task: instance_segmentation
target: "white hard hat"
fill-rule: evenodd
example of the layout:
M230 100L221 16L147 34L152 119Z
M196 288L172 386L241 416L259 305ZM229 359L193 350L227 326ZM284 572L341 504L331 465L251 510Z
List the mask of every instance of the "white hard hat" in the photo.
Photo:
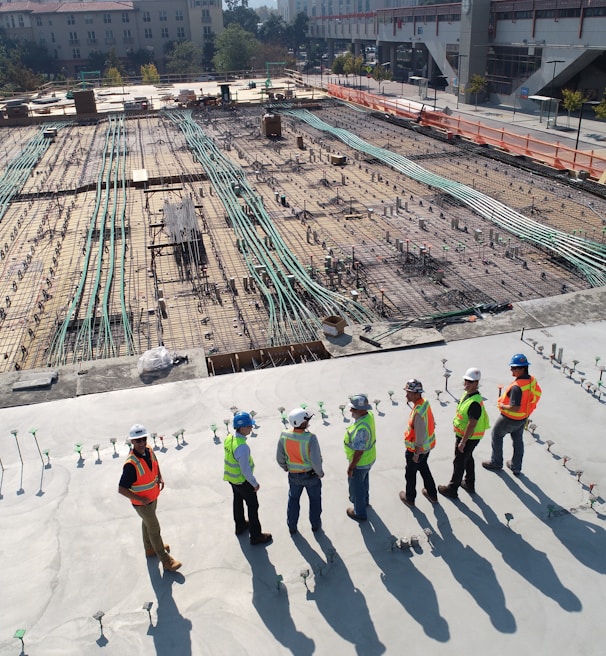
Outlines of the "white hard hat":
M465 373L463 377L465 380L474 381L480 381L481 377L481 373L479 369L477 368L469 368Z
M138 424L134 424L129 431L129 437L132 441L132 439L138 439L149 436L147 429L142 425Z
M304 422L309 421L314 415L303 408L299 407L294 409L289 413L288 418L289 422L293 428L297 428L301 426Z

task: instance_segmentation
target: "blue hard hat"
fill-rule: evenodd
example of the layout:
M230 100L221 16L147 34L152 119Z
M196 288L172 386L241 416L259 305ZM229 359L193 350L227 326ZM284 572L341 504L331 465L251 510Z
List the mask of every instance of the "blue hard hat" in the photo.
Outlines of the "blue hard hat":
M513 355L509 364L510 367L516 366L517 367L529 367L530 363L524 354L519 353L514 355Z
M247 412L239 412L234 415L233 420L233 424L234 428L238 429L244 427L251 426L251 427L255 425L254 421L251 415Z

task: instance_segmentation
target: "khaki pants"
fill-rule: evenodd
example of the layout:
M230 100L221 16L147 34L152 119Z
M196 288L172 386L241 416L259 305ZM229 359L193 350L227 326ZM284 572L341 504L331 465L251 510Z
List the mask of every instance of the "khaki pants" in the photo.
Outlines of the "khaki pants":
M165 550L160 527L156 514L157 500L152 501L154 502L144 506L140 505L133 505L135 510L142 520L142 536L145 549L153 549L161 560L167 558L167 553Z

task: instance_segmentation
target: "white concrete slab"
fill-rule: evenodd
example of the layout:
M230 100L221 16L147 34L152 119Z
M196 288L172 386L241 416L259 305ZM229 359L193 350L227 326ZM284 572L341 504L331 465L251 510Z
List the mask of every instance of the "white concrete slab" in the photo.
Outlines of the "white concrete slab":
M234 375L173 383L0 410L0 456L3 467L0 508L0 655L17 655L21 646L14 630L25 628L25 653L33 655L154 654L177 656L217 654L377 655L382 654L602 654L606 630L601 618L606 598L605 401L587 392L580 380L598 382L600 361L606 362L606 322L525 331L549 354L552 342L564 349L564 362L579 361L571 378L514 333ZM533 418L537 430L525 433L526 452L522 477L485 471L478 465L490 452L489 436L476 449L478 496L461 493L457 503L444 498L435 508L419 494L416 511L405 507L397 497L404 480L403 429L408 414L402 386L411 376L422 379L436 416L438 443L430 459L436 482L446 483L450 477L453 445L451 424L463 372L471 365L483 369L482 387L493 422L498 385L509 382L509 356L524 351L545 393ZM273 459L281 425L279 407L290 408L304 402L317 411L312 423L325 457L323 532L313 535L306 520L307 502L303 499L299 536L290 538L285 521L287 479ZM177 574L164 574L155 559L144 559L138 517L117 490L128 428L137 420L166 438L158 454L167 486L158 503L163 536L184 566ZM215 444L210 425L216 422L221 443L232 407L257 412L258 429L250 440L259 481L262 527L274 535L269 547L253 547L233 534L230 488L222 479L223 444ZM344 514L348 504L342 438L347 422L338 407L359 390L377 400L378 460L372 471L369 521L359 526ZM391 548L394 539L418 535L419 546L409 551ZM44 468L31 432L33 427L41 449L49 449L51 468ZM185 445L178 445L172 433L185 427ZM150 625L142 604L153 600ZM328 413L324 422L316 408L322 400ZM103 635L93 613L103 610ZM444 393L444 364L452 373ZM111 437L117 437L118 458L112 455ZM16 429L24 467L11 429ZM73 450L82 441L82 462ZM305 585L300 571L311 570ZM92 445L101 444L98 460Z

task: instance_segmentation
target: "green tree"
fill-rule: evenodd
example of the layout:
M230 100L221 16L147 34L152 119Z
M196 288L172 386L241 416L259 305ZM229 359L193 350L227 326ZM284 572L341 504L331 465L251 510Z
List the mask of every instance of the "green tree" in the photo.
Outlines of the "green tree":
M264 22L258 30L257 35L260 42L269 43L282 46L287 47L288 43L287 32L287 26L282 17L276 14L272 14L266 22Z
M255 10L259 18L259 22L264 22L268 20L270 16L276 13L276 9L272 9L265 5L264 6L258 7Z
M100 51L91 51L87 60L87 70L97 70L103 72L106 68L106 62L108 61L109 53Z
M216 36L213 32L209 39L205 40L202 49L203 52L202 57L202 65L204 69L209 70L212 68L212 61L216 52L215 39L216 41Z
M571 112L575 112L581 109L583 104L587 99L581 91L575 91L567 89L562 89L563 100L562 105L568 112L567 124L568 128L570 125L570 118Z
M487 81L485 77L478 74L473 74L467 86L467 91L471 93L475 94L475 110L477 111L478 98L478 94L483 93L487 86Z
M123 64L119 57L118 57L114 48L111 48L108 54L107 59L105 63L105 76L107 76L107 71L112 68L116 69L123 76L126 72Z
M202 68L203 52L201 47L190 41L178 41L173 44L172 50L168 54L166 60L166 68L168 72L178 74L190 74L199 72Z
M115 67L109 67L105 73L103 82L104 86L116 87L121 86L124 84L122 75L119 70Z
M345 74L345 55L339 55L334 58L331 67L331 69L334 74L339 75Z
M253 56L256 50L259 46L259 43L252 34L246 31L238 23L231 23L216 39L216 53L213 60L216 70L224 72L250 69Z
M373 69L372 74L372 78L378 82L379 86L379 93L381 90L381 83L387 80L392 80L392 72L388 69L379 64L377 64Z
M287 45L292 48L295 55L296 56L299 50L305 47L306 49L309 41L308 37L309 19L305 13L301 12L295 17L293 22L288 25L287 32Z
M239 7L242 7L247 8L248 6L248 0L226 0L225 3L229 11L233 11Z
M127 56L128 62L130 66L133 70L136 70L147 64L153 63L154 56L152 50L145 48L141 48L137 50L130 52Z
M257 25L259 22L259 18L255 11L244 6L237 6L233 10L223 11L223 22L225 28L234 23L240 25L245 31L249 32L255 36L257 35Z
M605 89L603 97L599 104L593 107L597 119L603 120L606 119L606 91Z
M150 64L145 64L140 67L140 70L142 78L142 82L146 84L158 84L160 81L160 77L157 68L154 63L148 63Z

